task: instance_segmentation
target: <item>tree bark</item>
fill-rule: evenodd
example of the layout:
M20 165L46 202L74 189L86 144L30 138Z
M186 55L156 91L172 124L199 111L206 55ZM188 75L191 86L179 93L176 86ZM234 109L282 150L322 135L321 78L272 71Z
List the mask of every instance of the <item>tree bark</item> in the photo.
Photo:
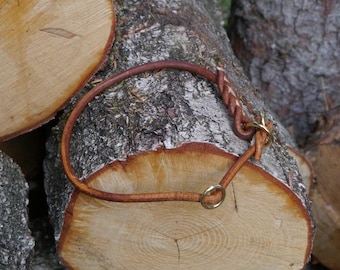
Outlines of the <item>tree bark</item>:
M243 172L244 182L239 175L227 190L227 202L216 211L207 212L198 203L176 202L136 203L120 203L100 201L74 190L66 179L61 165L59 152L61 132L72 106L69 106L56 127L47 145L48 153L45 163L46 185L51 218L55 227L55 234L62 260L68 267L85 269L102 265L111 268L123 268L140 269L185 267L224 269L227 262L234 269L264 269L301 269L308 260L313 232L308 201L295 162L286 151L282 130L275 131L275 144L266 149L260 162L247 163ZM231 119L214 85L191 73L171 70L163 70L131 78L103 93L90 103L81 116L73 131L71 150L71 160L77 174L91 186L113 192L152 192L176 189L201 192L225 173L227 169L249 146L249 142L241 140L232 132ZM183 0L164 3L157 1L124 1L117 5L117 36L106 64L87 86L82 93L92 88L97 82L125 69L144 63L163 59L182 60L194 63L215 71L217 65L223 67L239 93L244 111L253 118L261 112L278 127L272 116L242 72L231 50L222 25L216 2ZM194 231L206 241L188 237ZM227 223L228 215L222 213L228 213L235 218L233 223ZM121 179L122 186L112 183L110 179ZM255 231L265 227L270 233ZM158 167L158 173L152 175L154 166ZM258 182L252 177L252 173L260 177ZM162 242L166 237L172 244ZM111 229L104 236L101 232ZM85 222L78 223L78 217ZM111 253L109 246L115 249ZM185 178L181 173L188 174Z
M340 238L338 233L340 209L337 197L339 173L337 161L339 144L339 128L340 124L338 107L340 103L338 92L340 63L338 50L340 21L337 15L340 10L340 3L336 1L292 1L288 3L279 1L234 1L230 31L233 47L254 84L260 87L269 105L277 114L282 122L292 133L311 161L314 171L315 183L310 183L309 196L312 201L317 230L316 237L314 243L313 254L325 265L333 269L340 269L339 250Z
M30 265L33 253L34 241L28 227L28 216L27 211L28 197L28 186L20 169L11 159L0 151L0 221L0 266L4 269L30 269Z
M340 24L338 13L340 9L340 3L336 1L292 1L288 3L280 1L240 1L233 1L232 16L230 27L230 35L235 53L242 63L252 82L261 89L268 104L278 116L282 123L292 131L299 144L304 144L311 135L319 119L324 113L326 109L324 104L326 99L332 101L328 106L332 109L340 103L340 98L337 91L340 80L339 71L340 55L337 48L339 40L338 35Z
M38 270L62 270L67 269L59 263L59 256L57 255L53 232L50 222L49 218L46 216L43 217L40 217L30 221L29 226L35 241L34 252L34 256L32 257L31 266L29 269Z

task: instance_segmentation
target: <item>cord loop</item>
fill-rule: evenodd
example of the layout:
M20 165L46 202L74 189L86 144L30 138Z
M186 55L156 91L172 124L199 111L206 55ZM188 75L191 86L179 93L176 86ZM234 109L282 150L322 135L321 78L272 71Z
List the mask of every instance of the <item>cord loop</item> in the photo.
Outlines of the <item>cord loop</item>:
M223 203L226 195L226 188L236 174L242 167L247 160L257 152L261 152L262 146L265 145L269 146L273 142L272 127L268 127L263 117L261 123L253 122L244 114L237 93L226 74L221 68L217 68L216 74L207 69L191 63L179 61L166 61L152 62L128 69L110 77L99 84L81 98L72 111L65 125L62 136L61 145L61 157L65 172L72 184L79 190L90 196L103 200L119 202L148 202L171 201L185 201L200 202L203 207L207 209L215 209ZM70 145L72 130L78 118L90 101L106 89L130 77L146 72L159 70L161 69L176 69L193 73L202 77L216 84L222 97L223 101L227 107L230 115L234 118L233 129L236 135L242 139L249 140L256 134L260 134L261 138L256 145L252 145L244 154L237 159L221 180L219 184L210 186L202 194L191 192L167 192L132 194L125 194L105 192L92 188L79 179L71 165L70 158ZM214 203L210 203L219 192L221 195L219 201Z

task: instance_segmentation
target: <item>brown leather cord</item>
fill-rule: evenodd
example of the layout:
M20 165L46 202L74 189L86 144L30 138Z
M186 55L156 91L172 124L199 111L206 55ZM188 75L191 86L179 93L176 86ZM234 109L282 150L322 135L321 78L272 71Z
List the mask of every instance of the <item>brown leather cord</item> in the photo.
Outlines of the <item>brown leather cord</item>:
M137 66L121 72L107 79L95 87L81 98L72 111L65 125L62 136L61 147L61 157L65 172L72 184L78 189L86 194L103 200L119 202L145 202L168 201L184 201L201 202L203 206L209 209L211 205L218 205L222 195L218 188L212 188L208 195L203 198L202 194L193 192L168 192L150 193L128 194L110 193L92 188L78 178L71 165L70 158L70 143L72 131L76 121L90 101L106 89L130 77L146 72L164 69L176 69L190 72L200 76L214 83L216 83L221 94L223 101L227 107L230 115L234 118L233 126L233 130L238 137L247 140L251 139L257 130L262 133L256 139L257 143L252 146L235 162L222 179L218 186L225 189L239 170L250 157L254 155L256 150L261 151L262 147L267 143L268 135L272 141L271 130L262 124L254 123L244 114L236 93L236 91L223 70L218 68L216 74L200 66L191 63L178 61L157 61Z

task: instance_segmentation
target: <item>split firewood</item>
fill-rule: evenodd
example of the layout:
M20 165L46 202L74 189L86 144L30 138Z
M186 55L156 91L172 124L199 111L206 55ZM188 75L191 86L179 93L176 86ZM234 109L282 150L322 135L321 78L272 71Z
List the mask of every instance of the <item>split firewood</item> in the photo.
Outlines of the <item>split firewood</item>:
M331 269L340 270L340 201L338 194L340 190L340 185L339 181L340 177L340 163L339 159L340 153L340 122L339 111L334 110L327 113L322 124L309 142L309 146L306 150L307 155L313 166L314 174L316 181L312 187L310 194L312 203L315 221L317 225L317 233L315 237L314 248L313 252L317 258Z
M107 0L99 1L27 1L13 1L0 1L0 92L1 96L0 107L0 141L31 130L50 120L69 100L78 90L82 89L84 85L103 62L107 51L111 46L114 35L115 20L111 1Z
M331 269L340 269L340 245L339 222L340 210L338 196L340 190L338 158L340 153L339 146L339 112L338 108L340 101L338 93L340 62L337 46L340 21L336 19L340 9L340 3L336 1L312 1L306 2L292 1L288 3L280 1L271 1L270 5L257 1L236 1L232 11L233 16L230 30L234 50L241 61L251 79L265 94L268 104L277 114L282 123L290 130L301 147L300 151L305 153L312 163L314 180L307 179L309 189L309 197L312 203L317 230L313 250L314 256L322 263ZM311 175L310 170L306 166L304 171Z
M61 262L70 269L175 269L226 269L302 269L310 257L314 230L310 214L310 208L296 164L285 148L286 143L273 117L243 73L234 57L221 24L221 17L215 1L191 1L184 0L175 2L141 1L136 5L134 0L117 3L119 32L106 64L82 92L87 92L109 76L141 64L159 60L180 60L193 63L217 73L217 66L225 71L239 99L237 106L255 122L261 112L274 127L274 144L264 149L260 161L252 159L244 164L225 190L225 199L217 209L205 209L206 202L171 201L151 202L120 202L103 200L75 189L64 175L59 152L62 134L67 117L81 95L76 97L60 119L60 123L54 128L47 144L47 156L45 162L46 190ZM77 176L91 188L110 193L134 194L168 192L192 192L199 195L213 187L213 191L228 170L249 147L251 143L236 136L232 127L233 118L229 114L215 84L191 72L169 69L161 69L133 76L106 90L91 101L79 117L72 132L70 155L71 163Z
M0 265L2 269L29 269L33 254L34 241L28 227L28 215L27 210L28 198L28 186L22 173L18 165L11 159L0 151L0 235Z

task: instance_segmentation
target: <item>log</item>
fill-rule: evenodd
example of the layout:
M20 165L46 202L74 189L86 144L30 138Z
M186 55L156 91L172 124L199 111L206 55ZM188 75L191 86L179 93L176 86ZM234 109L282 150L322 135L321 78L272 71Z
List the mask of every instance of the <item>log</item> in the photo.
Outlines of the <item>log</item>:
M310 191L310 197L313 203L313 210L316 224L318 225L315 239L313 252L318 260L331 269L340 269L340 259L338 255L340 251L340 201L338 197L338 192L340 188L339 180L340 176L339 168L340 163L338 158L340 154L340 147L339 143L340 127L339 114L336 114L327 119L327 125L320 126L318 131L314 135L309 142L309 146L305 151L313 166L313 170L316 180Z
M0 209L0 265L2 269L29 269L33 254L34 240L31 235L28 225L28 215L27 210L28 198L28 186L22 173L18 165L11 159L0 151L0 202L1 200Z
M49 124L34 130L6 141L0 142L0 150L14 161L20 169L30 189L27 190L29 203L28 206L28 226L34 239L34 251L30 257L27 269L51 269L59 270L63 269L59 262L55 247L55 243L53 235L53 230L47 216L47 207L45 193L43 183L43 162L45 151L45 145ZM12 180L11 183L16 182L16 180Z
M313 250L313 254L318 260L331 269L340 269L340 259L339 255L340 238L338 234L340 210L338 206L337 196L339 175L337 163L339 130L339 97L338 92L340 61L337 51L338 34L340 22L337 18L340 8L340 4L336 1L313 1L305 2L292 0L289 4L272 0L270 4L257 1L235 1L233 8L233 15L230 33L234 50L241 61L252 81L259 86L272 110L276 112L282 123L291 131L301 148L300 152L308 156L313 166L315 181L307 180L309 187L309 197L312 201L313 209L317 230ZM309 168L302 169L309 174Z
M172 269L176 268L193 269L225 269L226 265L233 269L302 269L308 260L312 246L313 226L310 215L310 208L295 162L287 153L285 140L280 131L275 132L275 143L270 147L265 149L261 161L252 160L245 164L226 189L226 199L217 209L207 210L198 202L171 201L132 203L105 201L88 195L73 188L63 172L59 153L62 133L66 120L80 94L66 110L59 123L53 130L47 145L47 155L45 160L46 190L59 253L62 262L70 269L89 269L98 268L121 269ZM249 148L250 143L237 137L232 130L232 121L215 85L192 73L176 70L162 69L132 77L100 94L84 110L72 132L71 151L70 157L76 174L90 186L108 192L129 193L185 191L201 193L211 185L218 183L228 169ZM117 4L119 32L114 43L106 65L82 91L87 92L99 82L113 74L146 62L168 59L192 62L216 72L216 65L223 67L237 90L244 112L253 119L261 112L277 127L273 117L243 73L229 46L227 37L221 25L221 17L216 1L181 1L168 3L124 1Z
M1 99L0 104L0 120L2 124L0 130L0 140L4 140L29 131L41 125L51 119L69 100L75 93L81 89L106 58L106 53L112 43L115 24L112 2L108 0L94 1L47 1L0 1L0 57L1 61L0 72L1 83L0 88Z

